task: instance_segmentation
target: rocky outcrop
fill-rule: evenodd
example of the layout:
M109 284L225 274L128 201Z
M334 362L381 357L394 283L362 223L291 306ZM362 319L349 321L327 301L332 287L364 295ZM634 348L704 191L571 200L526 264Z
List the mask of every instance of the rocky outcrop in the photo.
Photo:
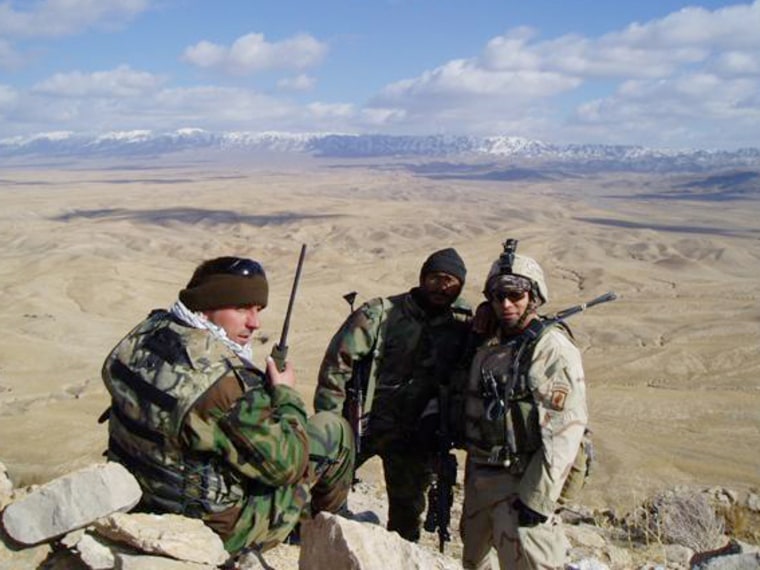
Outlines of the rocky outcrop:
M19 544L30 545L49 540L85 526L102 517L118 511L129 511L139 502L142 492L135 478L120 464L110 462L85 468L54 480L47 484L35 489L24 497L9 504L3 514L3 525L8 535Z
M201 520L170 514L160 515L145 513L126 514L116 513L94 521L93 526L96 534L117 543L126 545L144 553L161 555L181 560L214 566L222 565L229 558L224 548L221 538L207 527Z
M319 570L327 568L331 570L456 570L462 566L452 559L424 550L402 538L398 534L388 532L379 526L352 521L339 516L326 513L321 513L312 520L302 525L302 545L299 561L299 570Z
M377 503L384 493L365 484L357 485L351 499L352 506L379 511L376 517L322 514L302 524L300 546L282 545L264 553L249 552L231 560L217 535L199 521L179 516L126 512L140 500L139 486L132 476L117 464L104 463L71 473L42 486L15 490L0 463L0 505L7 504L2 513L4 533L0 537L0 570L24 568L88 569L207 569L220 568L242 570L445 570L462 568L456 553L462 550L454 527L444 556L437 551L437 540L424 536L420 544L412 544L383 529L385 504ZM683 488L665 491L646 501L633 512L618 518L612 511L598 512L576 505L562 514L570 543L571 570L661 569L668 570L697 569L702 570L760 568L760 547L738 539L732 533L760 543L760 499L754 492L742 497L731 491L718 488L699 490ZM457 502L461 502L461 489L457 489Z

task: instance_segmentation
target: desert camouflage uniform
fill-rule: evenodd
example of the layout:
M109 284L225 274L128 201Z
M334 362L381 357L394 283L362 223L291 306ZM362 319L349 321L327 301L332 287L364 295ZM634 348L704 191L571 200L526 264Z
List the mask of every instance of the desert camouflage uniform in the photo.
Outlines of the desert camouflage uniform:
M350 488L353 464L353 437L348 423L332 414L318 414L308 420L303 401L295 390L286 386L267 386L263 372L245 365L232 351L206 331L185 326L164 311L157 311L130 332L113 350L104 363L102 376L112 398L109 426L109 458L124 464L138 479L144 492L141 508L152 512L171 512L202 519L223 538L226 550L234 553L246 547L265 550L283 541L309 506L310 492L312 510L336 510L344 503Z
M438 396L438 375L448 373L463 349L469 327L469 307L459 299L454 305L432 316L427 314L415 299L417 289L407 293L369 301L351 314L331 340L321 365L314 402L315 410L342 413L353 366L368 358L371 362L366 383L364 413L369 414L367 427L361 441L361 452L357 460L357 467L377 454L382 460L389 502L388 530L395 531L408 540L417 541L420 535L421 516L425 508L425 492L432 480L431 460L436 443L431 433L419 430L421 417L428 404Z
M588 419L584 375L579 351L560 325L549 325L540 332L530 359L520 358L530 347L531 338L526 333L511 339L493 339L476 352L470 371L465 397L465 432L467 455L463 512L460 528L464 545L463 564L467 569L487 567L487 554L492 547L496 549L501 569L565 568L568 545L555 510L566 479L576 459ZM518 514L513 505L518 498L530 509L547 517L548 521L530 526L518 526ZM508 393L503 413L492 414L489 421L487 410L498 406L490 379L494 380L500 394Z

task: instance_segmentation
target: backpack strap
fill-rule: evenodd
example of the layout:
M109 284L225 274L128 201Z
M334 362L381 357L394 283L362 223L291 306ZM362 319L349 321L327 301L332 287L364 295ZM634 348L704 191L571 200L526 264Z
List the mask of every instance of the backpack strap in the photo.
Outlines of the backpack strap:
M381 305L380 315L375 330L375 335L371 350L365 358L369 358L369 372L367 378L367 384L363 392L365 396L362 409L363 416L368 415L371 411L373 399L377 384L378 366L378 360L382 352L386 333L385 329L387 324L387 314L390 309L390 301L383 297L381 297L376 300Z
M564 320L555 318L547 318L539 316L537 319L533 319L526 329L522 332L522 339L516 355L513 361L514 368L512 372L516 375L517 380L516 389L521 391L526 389L527 385L527 371L532 360L536 345L542 336L554 326L561 328L569 337L574 343L574 337L571 330Z

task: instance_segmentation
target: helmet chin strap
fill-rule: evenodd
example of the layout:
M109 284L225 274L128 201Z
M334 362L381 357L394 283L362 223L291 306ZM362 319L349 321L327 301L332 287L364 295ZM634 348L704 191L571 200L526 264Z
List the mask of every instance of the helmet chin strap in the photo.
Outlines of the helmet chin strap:
M537 306L531 294L531 299L528 305L523 313L520 318L517 327L520 331L524 328L529 317L535 314Z

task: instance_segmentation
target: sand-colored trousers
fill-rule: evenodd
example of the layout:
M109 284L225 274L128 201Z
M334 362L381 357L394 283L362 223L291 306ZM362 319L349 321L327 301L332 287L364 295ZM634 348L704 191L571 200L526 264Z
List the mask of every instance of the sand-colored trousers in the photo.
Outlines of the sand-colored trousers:
M569 546L558 516L552 515L547 522L531 527L518 527L517 511L511 506L517 497L519 477L511 475L501 468L479 466L469 462L466 466L464 503L460 531L463 542L463 568L470 570L484 570L490 567L488 554L492 547L496 550L500 570L514 570L561 569L565 567Z

